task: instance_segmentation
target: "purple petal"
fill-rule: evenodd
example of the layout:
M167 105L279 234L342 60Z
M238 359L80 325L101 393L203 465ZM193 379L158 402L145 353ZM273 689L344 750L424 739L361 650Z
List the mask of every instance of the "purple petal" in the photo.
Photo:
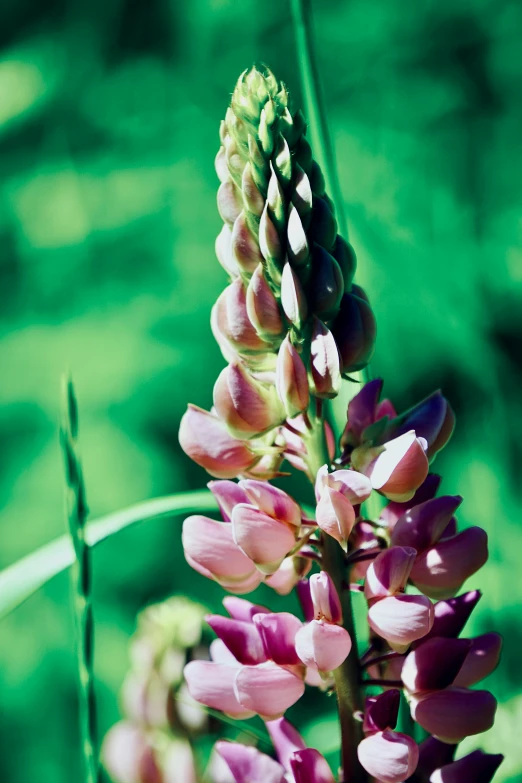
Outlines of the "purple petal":
M467 621L473 610L482 596L481 592L477 590L473 590L456 597L445 600L439 601L434 605L434 621L432 629L426 638L439 637L457 637L462 631Z
M307 623L314 619L314 608L311 596L311 590L309 580L304 579L298 582L296 586L297 595L303 612L304 619Z
M433 638L424 642L407 655L401 673L402 680L407 689L413 693L444 689L453 683L470 651L471 645L470 640L460 639Z
M462 781L477 783L491 783L494 776L504 757L500 754L487 754L480 750L476 750L470 754L434 772L429 779L431 783L462 783Z
M366 699L366 704L363 728L363 732L373 732L382 731L395 728L397 721L400 702L400 691L397 689L390 689L375 697L370 697Z
M315 749L310 748L294 752L290 758L290 764L294 777L296 783L335 783L335 779L324 757Z
M415 506L409 510L399 518L393 530L391 541L392 545L410 546L421 552L433 545L437 542L445 531L456 510L462 502L462 496L444 496L439 498L435 498Z

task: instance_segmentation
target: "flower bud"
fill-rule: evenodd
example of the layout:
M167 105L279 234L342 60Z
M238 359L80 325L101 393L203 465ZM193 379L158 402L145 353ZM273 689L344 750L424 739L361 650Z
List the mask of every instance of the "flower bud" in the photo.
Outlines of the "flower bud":
M267 657L280 665L294 665L300 663L295 647L296 634L303 625L299 619L290 613L286 612L275 613L257 614L253 619L254 624L262 640Z
M316 509L316 521L320 528L339 542L346 552L348 540L356 518L354 508L348 499L340 492L326 485L323 491Z
M428 444L427 452L430 459L446 445L454 429L455 419L453 412L448 402L439 390L435 392L390 423L390 431L396 436L408 431L413 428L419 437L424 437Z
M462 781L473 781L473 783L491 783L498 768L502 762L504 757L500 754L487 754L480 750L477 750L460 759L434 771L429 780L432 783L462 783Z
M416 550L410 547L393 546L380 553L367 569L364 592L367 599L382 598L404 591L416 556Z
M284 412L273 390L262 385L253 379L249 372L239 363L227 365L220 374L214 386L213 400L217 413L234 435L241 437L254 437L273 428L284 421Z
M403 502L411 498L428 474L428 462L423 445L413 430L384 444L381 452L372 460L373 451L362 447L355 450L352 456L352 463L356 469L360 469L370 478L373 488L391 500Z
M293 417L307 409L309 402L309 393L308 378L305 366L300 355L292 344L288 334L279 348L276 369L276 386L279 397L282 402L289 417Z
M213 709L220 710L231 717L243 719L253 717L256 711L240 702L235 692L235 683L237 675L241 670L237 665L230 665L208 661L194 660L186 665L184 671L185 680L190 694L195 700Z
M267 194L267 203L271 219L277 231L282 234L286 230L287 222L285 197L283 188L273 168L272 163L270 163L270 169L271 175L268 183Z
M287 557L282 562L278 569L264 581L266 584L273 589L280 595L288 595L303 577L305 577L311 569L312 565L311 561L301 557Z
M232 255L238 266L241 271L248 275L252 274L256 268L263 260L259 247L257 238L248 223L244 210L243 209L236 219L233 226L231 239Z
M412 642L425 636L429 631L433 623L433 606L430 600L424 596L412 595L390 596L377 601L368 610L368 621L371 628L380 636L387 640L391 647L402 653Z
M206 615L206 621L219 638L223 641L234 657L241 664L249 664L254 665L266 661L267 657L261 636L253 623L233 619L217 615Z
M249 319L259 335L265 339L269 339L279 336L283 330L283 324L278 303L265 277L262 265L258 265L249 282L246 295L246 306Z
M331 623L338 624L342 623L342 610L340 600L338 594L329 574L325 570L319 573L313 574L309 580L310 591L314 612L314 618L317 620L324 620Z
M358 757L361 764L368 773L381 783L401 783L413 773L417 766L419 753L417 744L411 737L394 731L386 730L370 735L361 741L357 749Z
M439 498L435 498L415 506L400 517L393 530L391 538L392 544L414 547L419 553L437 543L447 528L455 512L462 502L462 496L444 496Z
M232 527L229 523L222 523L197 514L184 520L182 532L182 543L187 562L197 571L203 575L216 580L230 591L239 593L248 592L256 588L263 579L250 559L243 552L234 541Z
M252 171L252 164L247 162L242 174L242 182L241 189L245 206L249 212L259 218L262 214L265 202L263 197L254 179Z
M333 398L338 394L341 382L339 353L333 335L319 319L314 317L311 345L311 352L310 361L314 392L315 396L322 398Z
M268 204L266 204L260 219L259 230L259 245L261 253L266 262L272 277L275 273L276 280L273 282L280 282L280 271L283 259L283 252L279 235L269 213Z
M302 267L308 260L310 254L310 250L306 233L301 218L297 209L291 204L288 217L287 232L287 247L289 262L295 268Z
M410 705L412 717L428 732L447 743L457 743L466 737L484 732L492 727L497 706L497 702L491 693L484 691L471 690L451 687L440 691L435 691L419 697L413 697Z
M299 528L301 524L301 509L294 499L284 491L263 481L247 480L241 480L239 486L248 498L246 501L251 503L266 514L280 521Z
M489 633L470 640L471 647L453 683L457 687L467 687L472 686L486 677L497 667L500 657L502 646L502 637L496 633Z
M344 291L344 283L341 270L336 260L322 247L316 244L313 248L309 301L310 308L315 315L326 321L330 320L337 314Z
M457 639L433 638L423 642L414 650L407 655L402 668L401 677L406 688L412 693L417 693L444 689L453 683L470 651L471 644L469 640Z
M285 770L278 762L253 747L227 741L218 741L215 746L218 753L224 759L232 774L235 782L242 783L246 781L253 783L285 783Z
M292 174L292 160L290 150L286 139L280 135L276 144L275 153L274 168L279 179L285 187L289 187L291 182Z
M484 565L488 558L487 537L486 531L478 527L470 527L451 538L441 541L433 547L418 556L412 569L410 577L412 581L422 592L431 597L446 598L456 592L468 578Z
M218 235L215 242L215 251L219 262L226 272L232 277L238 277L240 273L237 263L232 254L232 233L230 227L226 224L224 224L221 231Z
M295 166L295 177L292 197L293 205L299 214L302 224L306 229L310 223L313 201L312 191L309 179L307 175L298 163Z
M263 574L273 574L296 543L295 529L273 518L253 507L245 504L237 504L232 515L232 528L234 540L240 548L256 565Z
M263 353L271 350L271 344L264 341L257 333L248 315L246 303L246 292L242 280L238 278L231 283L221 294L212 309L211 324L214 336L222 348L222 341L227 341L234 350L243 353Z
M287 318L297 329L301 329L307 317L308 311L306 298L299 279L289 263L286 263L283 268L281 284L281 301L284 312Z
M428 638L436 636L449 638L458 636L462 631L469 617L482 595L477 589L463 594L457 597L439 601L434 606L434 623Z
M355 253L351 245L338 234L331 253L337 261L342 272L344 283L344 290L350 291L357 265L357 261Z
M313 620L298 631L295 640L295 646L298 656L305 665L314 668L323 673L332 671L340 666L350 653L352 642L348 632L341 626L322 621Z
M229 614L233 619L251 623L255 614L268 612L267 608L253 603L245 599L234 596L225 596L223 599L223 605Z
M372 490L371 481L365 475L354 470L336 470L329 474L326 465L318 471L316 482L316 496L319 500L325 486L338 491L353 505L359 505L370 497Z
M271 661L255 666L245 666L236 671L234 690L237 699L244 709L256 713L265 720L273 720L282 716L286 710L300 699L304 692L304 682L299 676L289 669L281 667Z
M211 475L221 478L232 478L255 464L258 458L250 448L247 442L235 438L229 433L224 424L217 416L194 405L190 405L181 420L179 432L179 442L184 452L199 465L208 471Z
M365 713L363 725L363 731L366 733L383 731L387 729L394 729L397 722L400 703L400 691L397 689L390 689L385 691L377 696L367 698L365 704Z
M316 749L310 748L295 751L290 758L290 765L295 783L335 783L335 779L324 757Z
M240 192L234 182L229 180L229 181L222 182L218 190L217 201L219 213L224 222L232 226L242 210L242 200Z
M313 241L327 250L332 250L337 236L337 223L334 215L330 207L324 198L314 198L312 219L309 231L310 236Z
M246 494L239 484L233 481L227 480L221 480L219 481L210 481L207 485L217 501L223 520L230 523L233 508L238 503L248 503L248 498Z
M376 334L376 323L371 307L367 302L351 293L345 293L341 299L339 311L332 325L332 331L340 354L343 374L355 372L364 368L370 360L373 353Z

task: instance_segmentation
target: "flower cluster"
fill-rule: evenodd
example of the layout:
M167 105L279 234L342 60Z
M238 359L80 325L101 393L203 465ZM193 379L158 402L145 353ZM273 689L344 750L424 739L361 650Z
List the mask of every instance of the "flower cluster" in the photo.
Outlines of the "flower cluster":
M365 294L352 283L355 265L352 249L338 236L332 206L305 137L302 116L289 113L287 91L268 71L264 76L255 69L241 76L222 127L217 167L221 182L217 203L225 224L216 244L218 256L232 280L213 308L213 330L228 364L216 382L212 412L190 407L180 426L180 442L186 453L218 480L208 484L222 513L221 521L198 515L185 519L182 538L186 559L196 570L234 594L223 600L229 616L213 615L206 618L217 637L210 647L210 660L192 660L185 668L186 685L193 699L238 720L260 715L272 738L277 761L253 748L220 741L216 747L236 783L330 783L336 779L319 751L307 747L283 715L311 686L337 693L342 742L340 780L350 783L367 781L433 783L491 782L502 757L476 752L454 762L455 746L465 737L486 731L493 723L497 703L489 691L472 689L497 666L502 641L494 632L470 640L459 636L481 593L456 594L487 560L487 536L479 527L459 529L455 515L463 499L437 495L441 478L430 471L430 464L452 435L455 419L447 400L438 391L400 415L383 395L380 379L364 384L348 404L346 422L338 444L324 415L323 399L336 396L341 377L362 369L370 357L376 329ZM315 489L316 509L302 508L289 494L267 482L281 473L283 459L309 477ZM302 606L302 619L287 612L274 612L239 597L263 584L285 596L295 588ZM363 594L367 607L365 628L355 628L351 602L354 593ZM400 701L411 719L396 729ZM415 740L415 723L430 735L419 746Z
M333 204L325 192L324 179L305 135L307 127L300 112L290 113L287 89L268 70L265 75L255 68L241 75L221 129L221 145L215 165L220 181L217 204L224 224L216 242L217 257L231 279L212 310L212 331L228 364L215 383L211 413L191 405L181 424L180 440L185 452L217 478L233 478L239 473L255 478L276 477L285 453L292 453L293 428L287 430L285 422L307 411L311 394L320 399L336 396L342 376L365 367L373 350L376 323L365 293L353 283L356 261L352 247L338 234Z

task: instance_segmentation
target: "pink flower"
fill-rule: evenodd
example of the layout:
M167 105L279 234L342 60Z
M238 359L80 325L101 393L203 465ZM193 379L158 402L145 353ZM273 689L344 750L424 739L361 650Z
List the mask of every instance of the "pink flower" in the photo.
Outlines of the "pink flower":
M244 703L238 698L235 688L237 674L242 670L238 665L196 660L189 663L185 666L184 675L190 695L197 701L213 709L220 710L232 717L245 719L254 716L257 711Z
M301 677L289 669L279 666L271 661L255 666L245 666L237 671L234 682L234 693L242 708L252 713L257 713L265 720L273 720L282 716L287 709L300 699L304 692L304 683Z
M282 423L285 417L284 412L277 398L273 389L256 381L248 371L245 366L240 363L231 363L220 374L214 386L213 397L214 405L218 415L236 437L250 438L261 434Z
M352 642L348 632L342 627L328 622L313 620L298 631L295 640L295 645L298 656L304 664L325 673L332 671L340 666L350 653Z
M289 418L295 416L307 409L309 404L309 386L306 368L300 355L290 340L288 334L279 348L276 369L276 384L277 392Z
M314 616L316 620L325 620L328 622L338 624L342 623L342 610L339 597L334 585L329 575L326 571L321 571L320 573L312 575L309 580L310 592L314 610Z
M417 766L419 753L417 744L411 737L394 731L386 730L369 735L361 741L357 749L359 761L366 771L381 783L401 783L413 773Z
M296 532L295 528L277 520L254 507L246 504L239 504L234 507L232 518L232 530L234 540L242 552L255 563L258 569L265 574L271 574L275 572L296 543Z
M352 463L356 469L365 473L370 479L373 487L390 500L404 502L411 498L427 477L429 466L425 451L426 442L418 438L414 430L410 431L386 443L381 447L370 449L363 446L355 450L352 455Z
M425 636L430 630L433 623L433 606L430 600L424 596L412 595L401 595L384 598L377 601L369 608L368 619L370 626L377 634L386 639L392 648L400 652L404 651L412 642Z
M350 534L356 519L354 508L350 502L342 493L328 486L323 489L322 494L316 509L316 520L319 527L325 532L340 543L346 551Z
M301 525L301 510L299 506L292 497L282 490L264 481L248 480L243 480L239 482L239 486L246 496L246 501L256 506L259 510L280 521L298 527Z
M427 731L444 742L451 743L457 743L468 736L484 732L492 727L497 706L495 698L487 691L481 691L450 687L444 690L436 691L413 698L410 705L412 717Z
M212 475L221 478L232 478L255 464L258 458L244 440L240 440L232 436L228 431L225 425L217 416L194 405L189 405L180 423L179 438L180 445L187 455Z
M186 519L183 524L182 537L182 542L187 562L196 570L203 575L216 580L231 592L243 593L250 592L262 582L262 576L256 568L254 564L234 542L232 526L228 523L219 522L200 515L194 515Z

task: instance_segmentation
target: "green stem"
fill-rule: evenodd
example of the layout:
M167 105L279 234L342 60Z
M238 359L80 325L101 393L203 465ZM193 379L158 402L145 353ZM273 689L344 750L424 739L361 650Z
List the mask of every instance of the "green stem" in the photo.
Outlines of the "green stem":
M328 535L323 535L322 568L330 575L341 601L343 616L343 626L351 637L352 645L350 653L341 666L333 672L336 689L341 733L341 751L344 780L351 783L364 783L369 779L357 758L357 747L362 738L362 723L356 719L354 713L363 710L364 706L360 685L360 674L361 670L358 656L356 632L350 593L345 584L346 572L344 553L338 542ZM309 457L308 462L314 477L322 465L329 462L328 454L322 421L318 420L306 442Z
M64 408L61 439L64 456L67 486L66 491L67 518L75 553L75 560L72 571L72 584L76 629L76 641L78 660L79 687L80 731L85 783L96 783L98 775L96 716L96 703L93 668L94 654L94 624L92 606L91 561L90 547L85 540L85 528L88 511L85 495L85 488L77 444L78 426L78 418L77 405L72 382L67 379L64 390Z
M346 238L348 233L344 202L337 172L334 149L329 131L313 41L313 29L311 0L291 0L291 7L293 23L296 37L297 52L306 110L309 122L311 140L315 155L323 170L328 190L334 203L341 235Z

